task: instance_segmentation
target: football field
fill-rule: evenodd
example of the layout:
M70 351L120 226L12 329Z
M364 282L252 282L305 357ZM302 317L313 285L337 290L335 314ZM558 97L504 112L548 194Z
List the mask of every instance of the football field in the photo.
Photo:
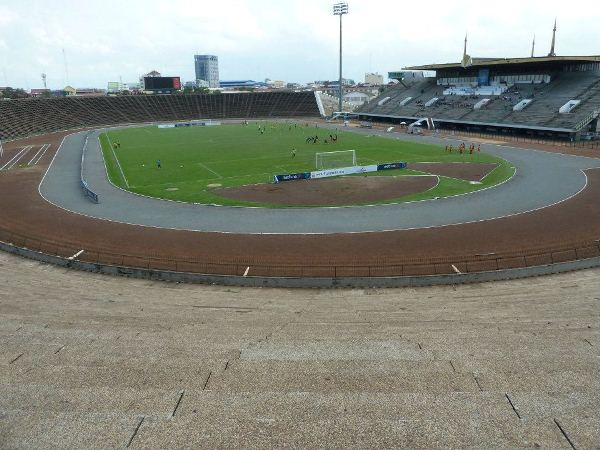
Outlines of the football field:
M355 149L358 166L393 162L472 163L498 164L496 168L477 184L462 179L442 176L437 186L431 190L392 200L398 202L460 194L488 187L507 180L515 171L509 162L483 153L466 154L447 153L442 146L420 144L339 130L326 129L300 123L266 122L253 122L247 125L226 125L206 127L188 127L160 129L155 126L112 130L101 135L100 140L109 178L114 185L147 196L190 202L225 205L276 206L267 204L223 198L215 193L215 188L222 188L271 183L274 175L315 170L315 153ZM389 177L422 175L423 172L405 169L373 173L368 175ZM306 143L307 138L319 136L318 143ZM337 136L337 141L333 143L329 135Z

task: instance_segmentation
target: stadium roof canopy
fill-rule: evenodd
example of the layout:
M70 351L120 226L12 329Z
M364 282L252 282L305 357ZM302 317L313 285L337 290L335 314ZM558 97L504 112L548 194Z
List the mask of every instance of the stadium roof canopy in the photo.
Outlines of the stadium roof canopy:
M544 57L508 58L472 58L469 67L511 66L524 65L531 65L541 63L572 64L600 63L600 56L546 56ZM403 70L417 70L432 71L452 69L460 69L465 67L461 62L456 63L435 64L407 67Z

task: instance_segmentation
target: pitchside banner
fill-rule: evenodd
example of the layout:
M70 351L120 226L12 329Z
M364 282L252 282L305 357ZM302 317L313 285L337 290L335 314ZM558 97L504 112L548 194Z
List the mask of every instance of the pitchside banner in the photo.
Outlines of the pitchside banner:
M370 165L368 166L357 166L324 170L320 171L315 171L310 173L310 178L315 179L331 177L364 173L375 172L379 169L377 165Z
M275 175L274 178L275 183L277 183L285 181L291 181L298 180L307 179L311 178L311 173L307 172L303 173L286 174L282 175Z
M306 179L317 179L347 175L351 175L363 173L368 173L386 170L403 169L407 167L407 162L395 162L393 163L389 163L377 165L360 166L356 166L323 170L310 172L279 175L274 176L275 183L286 181L290 181Z
M396 163L391 163L381 164L377 166L377 171L387 170L398 169L404 169L408 166L406 162L394 162Z

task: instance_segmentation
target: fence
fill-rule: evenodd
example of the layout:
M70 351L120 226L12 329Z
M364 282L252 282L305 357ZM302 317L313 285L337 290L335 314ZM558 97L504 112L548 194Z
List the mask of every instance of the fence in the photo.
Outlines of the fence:
M219 275L242 276L248 269L248 275L267 277L311 277L315 278L416 276L487 272L548 265L600 257L600 240L577 242L551 247L532 248L509 252L408 259L377 258L367 262L360 260L339 262L320 259L311 260L291 261L273 259L269 261L251 257L229 258L225 255L218 259L201 257L183 258L152 253L125 254L98 247L89 242L52 241L36 237L31 237L0 227L0 241L19 247L51 255L69 258L84 249L84 251L77 259L89 263L154 270Z
M462 137L475 137L483 139L512 142L544 145L558 147L566 147L584 149L600 150L600 140L589 140L571 141L567 139L552 139L541 136L527 136L488 132L467 130L455 130L444 128L438 128L438 134L445 136L454 136L458 139ZM391 124L387 122L376 122L374 121L369 123L374 127L384 130L388 129Z
M497 133L489 133L477 131L457 130L453 132L450 130L442 129L439 133L448 136L458 136L456 137L467 136L476 137L485 139L523 143L545 145L557 147L566 147L584 149L600 149L600 141L577 141L550 139L539 137L513 135Z

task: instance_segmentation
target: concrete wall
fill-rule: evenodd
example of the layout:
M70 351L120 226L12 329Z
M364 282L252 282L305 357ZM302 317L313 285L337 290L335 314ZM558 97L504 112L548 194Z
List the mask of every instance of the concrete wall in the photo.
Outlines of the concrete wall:
M353 277L323 278L228 276L154 270L138 268L114 266L85 262L46 254L18 247L8 243L0 242L0 250L38 261L68 268L110 275L116 275L144 279L191 283L255 287L299 288L385 288L464 284L515 279L554 274L596 267L600 266L600 257L532 267L485 272L423 276L383 277Z

